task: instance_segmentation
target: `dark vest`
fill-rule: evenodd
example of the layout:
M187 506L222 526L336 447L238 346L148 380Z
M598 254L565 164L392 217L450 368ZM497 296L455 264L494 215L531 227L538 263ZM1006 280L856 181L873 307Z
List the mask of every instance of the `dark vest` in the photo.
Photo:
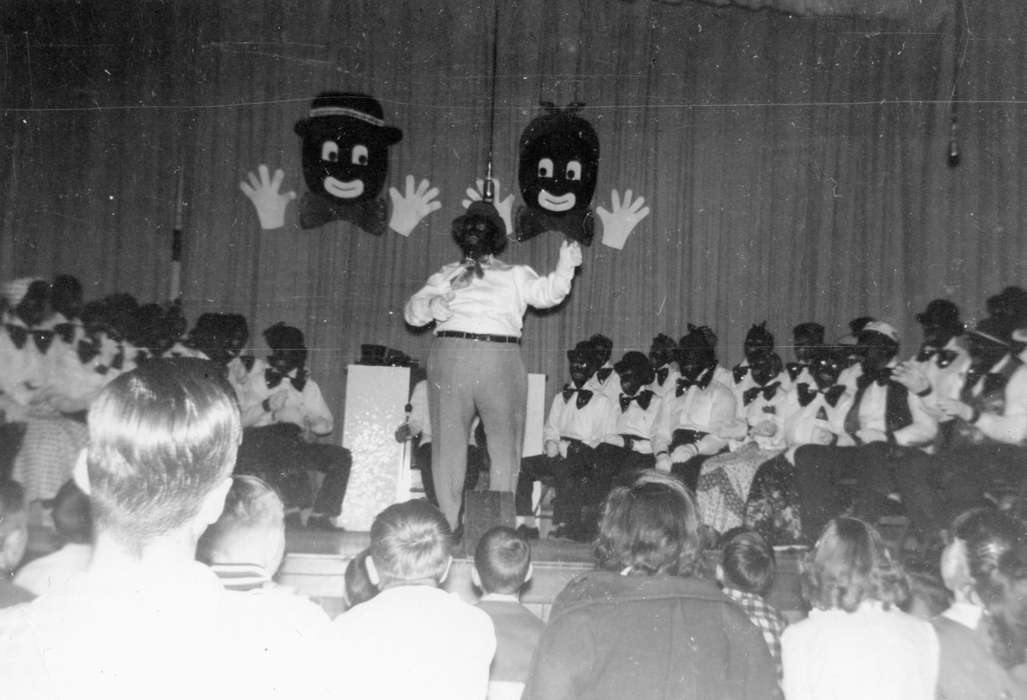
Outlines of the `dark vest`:
M887 431L894 432L909 425L913 422L908 402L908 389L903 385L890 379L886 385L885 416L885 426ZM853 404L845 418L844 426L847 433L853 434L861 428L859 417L860 406L867 389L873 382L861 376L857 382L857 389Z

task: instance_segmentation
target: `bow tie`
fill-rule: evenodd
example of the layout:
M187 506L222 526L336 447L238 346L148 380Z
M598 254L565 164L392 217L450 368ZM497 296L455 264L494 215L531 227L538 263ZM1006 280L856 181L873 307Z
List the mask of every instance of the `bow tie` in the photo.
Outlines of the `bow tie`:
M622 412L626 412L633 401L637 402L642 410L648 409L654 395L654 391L646 390L631 396L620 394L619 401Z
M54 328L54 332L67 344L71 343L75 334L75 324L69 322L57 324Z
M582 409L588 402L592 400L592 392L585 389L579 389L571 384L565 386L563 391L564 401L569 401L574 394L578 395L576 403L578 409Z
M666 365L658 369L657 369L655 373L657 382L661 386L666 382L669 375L670 370L669 366Z
M288 378L292 387L298 391L302 391L305 386L307 379L305 371L297 370L297 375L294 377L290 377L269 366L265 371L265 381L268 389L273 389L280 385L283 379Z
M695 386L701 390L705 390L712 380L712 372L708 372L694 380L682 377L677 380L677 385L675 395L679 397L690 387Z
M56 333L49 329L33 329L30 332L37 348L41 353L45 354L51 345Z
M826 389L821 390L817 389L811 389L810 385L804 382L798 385L798 398L800 405L804 407L810 404L814 400L817 395L823 395L827 403L832 407L836 406L839 399L845 393L846 385L835 385Z
M93 360L100 352L100 348L97 342L90 339L83 339L78 342L76 350L81 364L86 364Z
M866 373L860 376L857 380L858 389L862 390L869 386L871 383L875 383L879 386L885 386L891 380L892 368L883 368L872 374Z
M785 366L791 380L794 381L804 369L809 367L808 363L790 362Z
M748 373L750 368L746 365L739 364L734 367L732 371L735 383L739 383Z
M613 371L613 367L605 367L598 370L597 369L596 376L597 379L600 384L604 384L609 378Z
M748 405L762 393L765 400L772 400L780 386L780 382L776 381L762 386L753 387L743 392L743 404Z
M928 362L933 356L935 359L936 366L940 368L944 368L951 364L960 355L957 351L949 349L932 347L924 345L915 358L917 362Z
M576 388L573 385L567 384L562 391L562 395L565 402L568 402L575 393L577 393L576 406L579 410L580 409L587 405L593 396L593 392L589 390Z
M11 324L5 324L6 330L12 342L18 350L23 348L27 340L29 330L22 326Z
M247 373L252 371L255 361L255 357L251 355L240 355L239 358L240 361Z
M336 220L349 222L374 235L383 235L386 229L386 203L380 198L355 202L338 201L327 196L307 192L300 200L300 224L303 229L318 228Z

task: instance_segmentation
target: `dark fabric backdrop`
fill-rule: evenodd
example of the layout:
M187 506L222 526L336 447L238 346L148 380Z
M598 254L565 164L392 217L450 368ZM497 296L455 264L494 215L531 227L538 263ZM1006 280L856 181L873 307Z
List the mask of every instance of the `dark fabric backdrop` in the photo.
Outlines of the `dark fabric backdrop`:
M815 18L698 3L517 0L500 3L495 147L497 174L506 192L516 180L517 138L543 98L562 105L579 99L600 135L602 152L596 205L610 206L612 188L643 194L652 210L620 252L597 243L588 249L571 297L558 311L527 316L524 353L528 370L548 373L551 393L565 376L563 349L599 330L611 335L618 350L644 349L657 331L680 337L687 322L711 324L720 335L722 361L736 362L747 326L767 318L783 347L795 322L819 320L837 337L848 319L866 312L897 324L911 353L917 340L914 316L932 297L949 296L973 318L990 292L1027 281L1024 191L1027 10L1021 0L914 3L903 17ZM346 1L5 2L0 67L0 278L70 272L84 280L90 297L123 290L148 301L167 297L177 168L184 167L186 240L183 267L184 302L190 319L207 310L233 310L248 315L261 353L260 330L281 319L307 332L313 371L341 416L345 366L358 358L360 343L383 343L424 359L431 336L403 325L402 305L431 273L458 254L448 231L468 185L483 174L487 146L493 5L479 0ZM408 172L439 186L443 206L406 238L390 233L378 239L342 223L300 231L292 204L285 229L265 233L236 184L260 163L286 169L286 187L304 192L294 123L324 89L367 91L382 101L388 122L404 129L404 138L391 152L389 184L401 187ZM504 258L547 271L555 264L559 240L552 236L510 245ZM962 165L948 168L949 102L956 59Z

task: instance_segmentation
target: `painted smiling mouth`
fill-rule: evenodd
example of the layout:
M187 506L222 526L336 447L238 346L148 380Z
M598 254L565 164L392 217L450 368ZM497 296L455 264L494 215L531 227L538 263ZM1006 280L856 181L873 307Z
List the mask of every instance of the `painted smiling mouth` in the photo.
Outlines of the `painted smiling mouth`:
M323 182L324 189L329 194L335 197L345 199L350 199L358 197L364 192L364 184L362 180L341 181L333 177L326 177Z
M576 200L575 194L569 192L561 196L554 196L545 190L541 190L538 196L538 201L540 206L545 209L556 212L562 212L570 210L574 207Z

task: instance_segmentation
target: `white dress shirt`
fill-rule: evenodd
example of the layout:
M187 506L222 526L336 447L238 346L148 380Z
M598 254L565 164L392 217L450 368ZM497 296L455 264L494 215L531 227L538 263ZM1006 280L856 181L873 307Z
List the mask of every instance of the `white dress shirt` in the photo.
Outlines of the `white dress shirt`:
M813 609L807 619L787 627L782 636L783 688L787 700L868 700L934 700L938 673L939 645L933 627L927 622L894 608L885 611L877 602L864 602L855 612L849 613L839 609L825 610Z
M889 386L871 382L864 392L857 408L860 428L857 437L864 443L887 441L886 414L886 402ZM907 401L912 420L910 424L894 432L895 442L900 445L915 447L926 447L936 437L938 428L937 423L925 409L922 399L912 392L908 392ZM889 367L895 366L894 361Z
M748 441L755 441L761 449L769 450L782 449L785 445L785 437L783 429L785 415L784 410L789 390L781 383L775 391L769 400L761 390L749 404L744 403L744 395L738 398L739 412L747 424L749 431ZM753 429L768 419L775 427L774 434L767 436L753 433ZM782 377L787 380L787 376L783 371L779 376L772 379L768 384L782 381ZM749 389L758 386L754 384Z
M574 273L574 267L558 267L555 271L543 277L527 265L511 265L494 258L490 263L483 264L484 274L482 278L471 275L469 284L455 289L453 283L464 269L463 263L450 263L430 277L424 287L407 302L404 312L406 323L418 327L426 325L434 320L429 304L434 297L451 293L455 296L448 303L453 317L436 323L435 332L448 331L520 337L526 307L550 308L562 302L570 291Z
M620 377L616 371L613 371L613 363L607 362L594 374L587 380L584 386L587 389L599 392L606 396L610 400L615 402L618 398L621 392L621 386ZM600 372L604 372L610 370L605 380L600 382L599 376Z
M544 443L558 442L561 455L566 457L567 447L567 439L576 439L594 448L611 432L611 420L610 400L601 393L594 393L588 403L579 409L577 405L578 393L573 394L570 399L565 401L561 390L553 399L547 420L543 430Z
M736 411L736 403L733 393L728 387L713 378L704 390L695 385L688 388L679 396L672 394L663 401L654 436L654 449L657 453L668 449L674 432L679 429L685 429L709 433L697 443L699 454L708 455L717 454L728 442L716 434L734 419Z
M677 385L677 381L681 376L680 371L672 364L668 364L661 367L660 370L664 369L668 370L666 380L661 383L658 376L654 378L654 381L646 387L654 392L657 396L664 397L668 396L673 397Z
M624 435L629 435L644 439L633 442L632 450L645 454L653 454L652 440L655 436L657 421L664 400L654 393L647 408L643 409L636 400L629 403L626 410L621 409L619 398L615 401L611 401L609 408L611 415L609 422L612 431L604 438L603 442L614 445L624 447Z
M334 425L333 416L316 382L308 377L302 391L298 391L290 380L299 371L294 369L273 388L269 388L265 379L266 362L256 359L241 391L240 401L243 427L263 427L279 423L292 423L318 436L331 434ZM272 405L280 400L277 396L284 396L284 405L280 408L270 411L265 410L265 399Z
M786 457L792 462L795 450L805 444L830 445L836 443L840 445L851 445L852 441L845 431L845 419L852 406L854 395L848 388L844 391L833 407L817 388L815 383L806 385L812 390L818 390L817 395L805 406L801 405L799 399L800 388L804 383L798 383L789 391L783 408L784 416L783 432L787 448Z
M958 336L950 339L943 349L957 353L957 357L944 367L938 367L936 355L922 362L916 360L916 356L907 361L907 365L926 379L930 387L928 393L921 397L925 409L932 418L939 423L949 421L951 417L942 412L938 406L940 400L958 400L971 362L970 356Z

